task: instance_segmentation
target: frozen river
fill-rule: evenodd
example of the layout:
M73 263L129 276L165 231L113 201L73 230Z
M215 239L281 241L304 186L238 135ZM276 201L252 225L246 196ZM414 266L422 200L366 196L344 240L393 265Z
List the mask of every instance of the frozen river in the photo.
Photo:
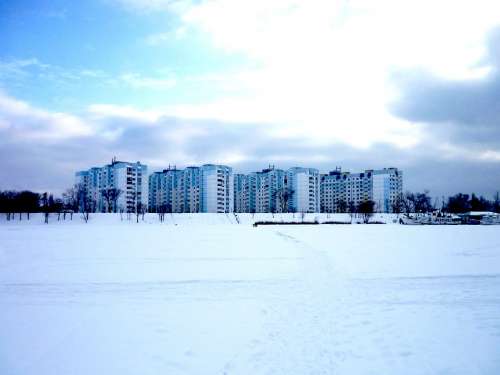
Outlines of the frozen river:
M395 225L274 226L254 228L250 225L163 225L152 223L91 223L47 225L0 223L0 375L179 374L500 374L500 226L436 226L414 227Z

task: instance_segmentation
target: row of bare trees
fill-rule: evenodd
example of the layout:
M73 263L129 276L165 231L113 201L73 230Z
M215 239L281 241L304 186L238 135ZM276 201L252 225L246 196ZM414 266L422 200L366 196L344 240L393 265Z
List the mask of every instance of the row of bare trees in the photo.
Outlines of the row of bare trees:
M489 200L483 196L479 196L479 197L474 194L469 195L460 193L448 198L448 200L444 208L446 211L454 213L461 213L471 211L490 211L500 213L500 194L498 191L494 196L492 200Z
M118 200L123 193L120 189L112 188L101 189L100 193L104 204L99 208L95 197L82 185L77 185L63 192L62 198L54 198L53 194L27 191L0 191L0 212L5 213L7 220L22 219L24 214L29 221L30 213L42 212L47 223L51 213L57 213L57 219L60 220L61 214L64 221L68 213L72 219L73 212L81 212L86 223L89 219L89 214L98 211L119 213L127 213L127 219L134 213L138 223L140 216L144 220L146 208L141 202L137 193L127 191L126 202L126 208L118 206ZM498 191L491 201L483 196L469 195L460 193L445 199L443 196L440 203L438 199L432 199L427 190L423 192L407 192L395 198L391 205L391 212L396 213L413 213L418 212L425 213L439 209L446 212L455 213L461 213L471 211L491 211L500 213L500 195ZM336 212L350 213L352 218L359 214L365 223L369 221L375 210L375 202L367 200L357 204L340 200L336 204ZM290 203L294 194L292 189L285 187L275 191L273 198L276 204L275 211L284 213L291 212ZM164 220L165 213L170 212L169 207L165 205L157 208L160 221Z
M127 213L127 219L130 219L131 214L135 214L137 223L139 221L139 217L142 216L143 221L146 210L146 206L143 205L137 192L127 192L125 199L126 207L122 207L118 205L118 200L123 193L123 191L117 188L110 187L99 190L103 205L99 206L95 196L92 195L84 185L77 185L67 190L64 195L65 201L70 202L74 207L75 211L82 212L84 221L88 222L90 213L99 212L115 213L119 212L123 221L123 214Z
M15 215L18 214L19 220L22 220L23 212L29 221L30 213L39 212L40 208L40 194L29 191L23 191L19 192L15 191L0 191L0 212L6 213L6 220L13 220ZM52 202L54 201L52 197Z
M118 199L122 193L121 189L112 188L108 188L100 190L100 195L102 198L102 204L98 206L97 198L91 194L84 185L77 185L68 189L63 193L61 198L55 198L51 193L38 193L30 191L0 191L0 212L5 213L7 220L23 219L23 214L29 221L31 213L40 212L44 214L44 221L48 223L50 214L57 213L57 220L64 219L65 221L67 213L72 220L73 213L80 212L84 220L88 222L90 214L97 211L106 212L115 212L135 214L138 223L141 214L144 220L144 214L147 208L143 206L137 194L129 192L126 198L127 202L127 208L118 207Z
M500 194L497 192L491 201L483 196L478 196L473 193L471 195L460 193L446 198L442 196L441 201L437 198L432 199L427 190L420 193L407 192L396 198L393 203L391 208L394 213L424 213L431 212L435 210L440 210L444 212L455 213L463 213L471 211L490 211L500 213Z
M57 213L58 220L60 220L62 214L64 219L66 219L66 213L71 213L71 219L72 217L72 207L68 207L64 200L60 198L54 198L53 194L46 193L38 193L30 191L23 191L19 192L15 191L0 191L0 211L6 214L7 221L13 220L17 217L20 222L23 218L23 213L27 220L30 220L30 214L39 212L43 213L45 222L48 223L49 215L52 213Z

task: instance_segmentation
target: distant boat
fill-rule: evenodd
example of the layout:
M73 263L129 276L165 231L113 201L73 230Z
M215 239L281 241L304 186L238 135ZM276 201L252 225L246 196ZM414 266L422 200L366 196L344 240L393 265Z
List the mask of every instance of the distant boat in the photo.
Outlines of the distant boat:
M472 211L459 215L466 224L496 225L500 225L500 214L494 212L486 211Z
M459 216L452 214L439 211L435 211L431 213L412 214L407 214L400 218L399 223L405 225L456 225L463 224L463 219Z

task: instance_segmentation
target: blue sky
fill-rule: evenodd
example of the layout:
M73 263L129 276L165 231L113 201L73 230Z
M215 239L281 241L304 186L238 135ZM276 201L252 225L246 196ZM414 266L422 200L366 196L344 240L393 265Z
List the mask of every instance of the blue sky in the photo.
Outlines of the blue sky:
M238 171L246 172L274 164L283 168L295 165L318 167L323 173L340 165L348 171L397 165L405 171L406 188L413 190L430 189L433 195L449 194L459 191L491 194L500 189L500 113L497 102L500 90L500 6L494 1L436 1L298 0L146 0L30 1L0 1L0 156L7 166L0 173L0 189L13 188L60 191L72 184L74 171L107 162L113 157L143 161L156 170L173 163L182 166L211 162L230 164Z
M2 3L0 30L1 57L3 64L21 64L22 73L4 76L3 83L15 97L45 108L58 111L75 111L97 102L109 102L122 105L132 104L139 108L149 108L167 103L198 102L218 95L216 89L208 89L198 84L184 81L187 77L231 71L245 66L248 62L237 54L230 54L209 48L208 39L200 32L191 32L181 38L175 36L176 30L180 27L178 18L169 11L158 12L139 8L135 11L117 2L100 0L77 2L59 1L19 1Z

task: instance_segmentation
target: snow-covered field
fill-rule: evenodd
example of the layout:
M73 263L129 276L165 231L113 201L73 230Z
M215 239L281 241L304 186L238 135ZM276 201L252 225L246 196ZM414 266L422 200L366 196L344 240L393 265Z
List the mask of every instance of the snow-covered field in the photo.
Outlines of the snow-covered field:
M123 221L117 215L92 215L88 225L75 216L72 222L42 224L40 216L31 221L0 222L0 375L182 374L500 374L500 226L442 226L344 225L251 227L252 217L243 215L238 226L230 215L172 215L161 225L153 214L139 224Z

